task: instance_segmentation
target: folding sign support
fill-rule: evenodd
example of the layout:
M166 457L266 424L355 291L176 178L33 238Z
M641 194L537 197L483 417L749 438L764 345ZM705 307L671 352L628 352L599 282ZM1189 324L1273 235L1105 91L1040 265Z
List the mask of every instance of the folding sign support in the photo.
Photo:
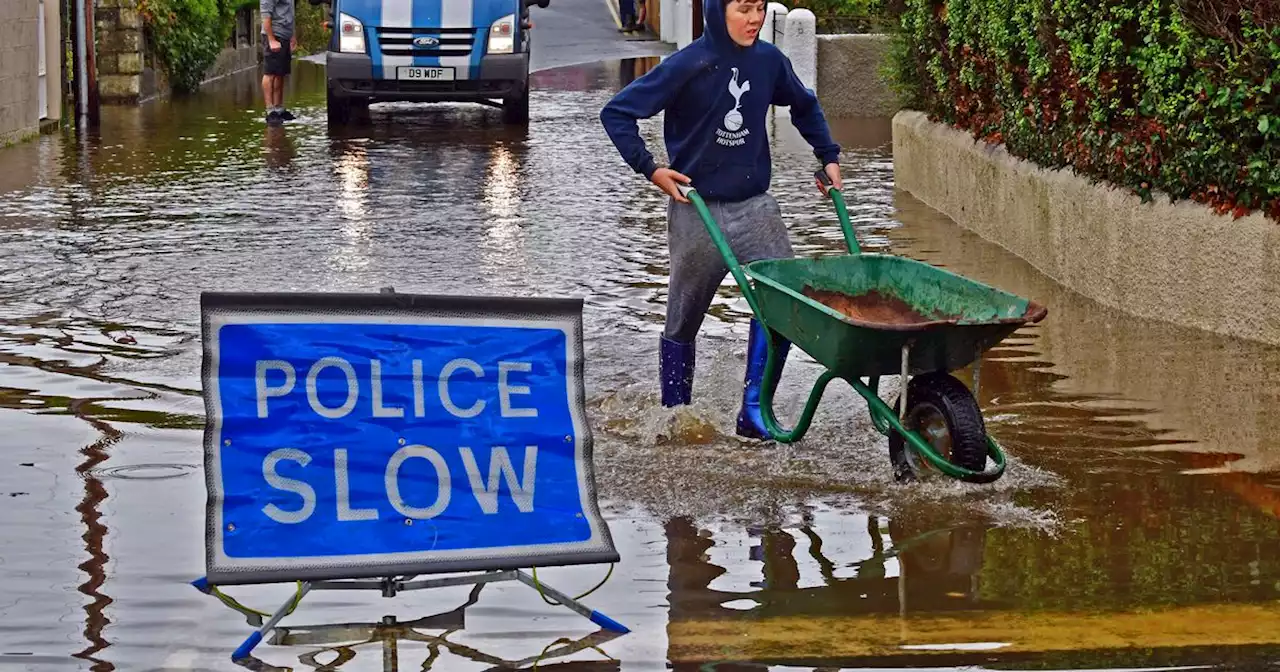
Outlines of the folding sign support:
M415 580L413 576L401 579L363 580L303 581L297 593L289 599L233 652L232 659L239 660L247 657L283 618L294 610L311 590L379 590L384 597L393 597L401 592L434 588L468 585L476 585L508 581L518 581L536 590L541 594L578 613L606 630L621 634L630 633L629 629L601 612L594 610L562 592L538 580L521 570L507 570L482 573L478 575ZM203 577L192 582L193 586L205 594L212 594L214 587Z

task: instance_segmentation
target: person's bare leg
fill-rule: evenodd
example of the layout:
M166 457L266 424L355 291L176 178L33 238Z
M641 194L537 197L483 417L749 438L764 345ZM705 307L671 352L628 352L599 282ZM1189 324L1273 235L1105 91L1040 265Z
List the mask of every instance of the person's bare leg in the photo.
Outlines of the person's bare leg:
M277 109L283 109L284 76L278 75L274 77L274 104Z
M273 108L274 93L274 77L271 75L265 75L264 73L262 80L262 87L264 98L264 103L267 113Z

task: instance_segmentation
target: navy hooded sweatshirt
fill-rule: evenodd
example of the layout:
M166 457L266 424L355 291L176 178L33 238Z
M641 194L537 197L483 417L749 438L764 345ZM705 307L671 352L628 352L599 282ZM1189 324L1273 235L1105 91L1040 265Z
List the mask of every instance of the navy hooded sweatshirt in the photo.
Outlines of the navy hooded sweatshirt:
M658 166L639 134L637 120L651 117L665 110L664 135L671 168L689 177L700 194L708 201L738 202L768 191L771 179L771 164L766 122L769 105L790 106L792 122L812 147L821 164L838 162L840 147L833 141L816 97L796 76L789 60L773 45L758 39L749 47L739 46L727 33L724 0L703 0L705 23L702 36L620 91L601 111L600 117L607 133L629 166L649 179Z

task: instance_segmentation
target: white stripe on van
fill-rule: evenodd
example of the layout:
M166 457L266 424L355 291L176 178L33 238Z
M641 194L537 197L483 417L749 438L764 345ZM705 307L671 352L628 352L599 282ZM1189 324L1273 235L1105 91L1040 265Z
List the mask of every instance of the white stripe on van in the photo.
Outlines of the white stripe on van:
M381 26L389 28L413 28L413 0L382 0ZM384 52L382 55L383 79L397 79L397 67L414 65L412 56L389 55Z
M391 28L413 28L412 0L382 0L381 26Z
M472 0L442 0L442 28L474 28ZM439 59L441 66L454 68L455 78L459 80L471 78L470 68L471 56L467 56L441 56ZM475 44L475 50L483 47L478 39Z

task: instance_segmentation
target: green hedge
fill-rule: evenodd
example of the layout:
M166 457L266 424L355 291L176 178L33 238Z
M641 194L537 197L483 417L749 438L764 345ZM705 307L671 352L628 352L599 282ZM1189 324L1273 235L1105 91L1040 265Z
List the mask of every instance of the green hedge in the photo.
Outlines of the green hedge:
M296 25L299 36L297 56L303 56L325 52L330 36L330 31L323 26L324 22L328 20L330 5L326 4L314 5L307 0L295 0Z
M190 92L198 88L205 73L214 62L233 31L236 12L242 7L257 6L257 0L141 0L139 9L147 25L152 49L162 64L175 91Z
M1191 198L1238 217L1259 209L1280 220L1280 18L1280 0L890 0L889 8L900 28L891 66L908 104L988 141L1005 143L1011 153L1048 167L1072 166L1079 173L1131 188L1146 199L1157 189L1176 199Z

